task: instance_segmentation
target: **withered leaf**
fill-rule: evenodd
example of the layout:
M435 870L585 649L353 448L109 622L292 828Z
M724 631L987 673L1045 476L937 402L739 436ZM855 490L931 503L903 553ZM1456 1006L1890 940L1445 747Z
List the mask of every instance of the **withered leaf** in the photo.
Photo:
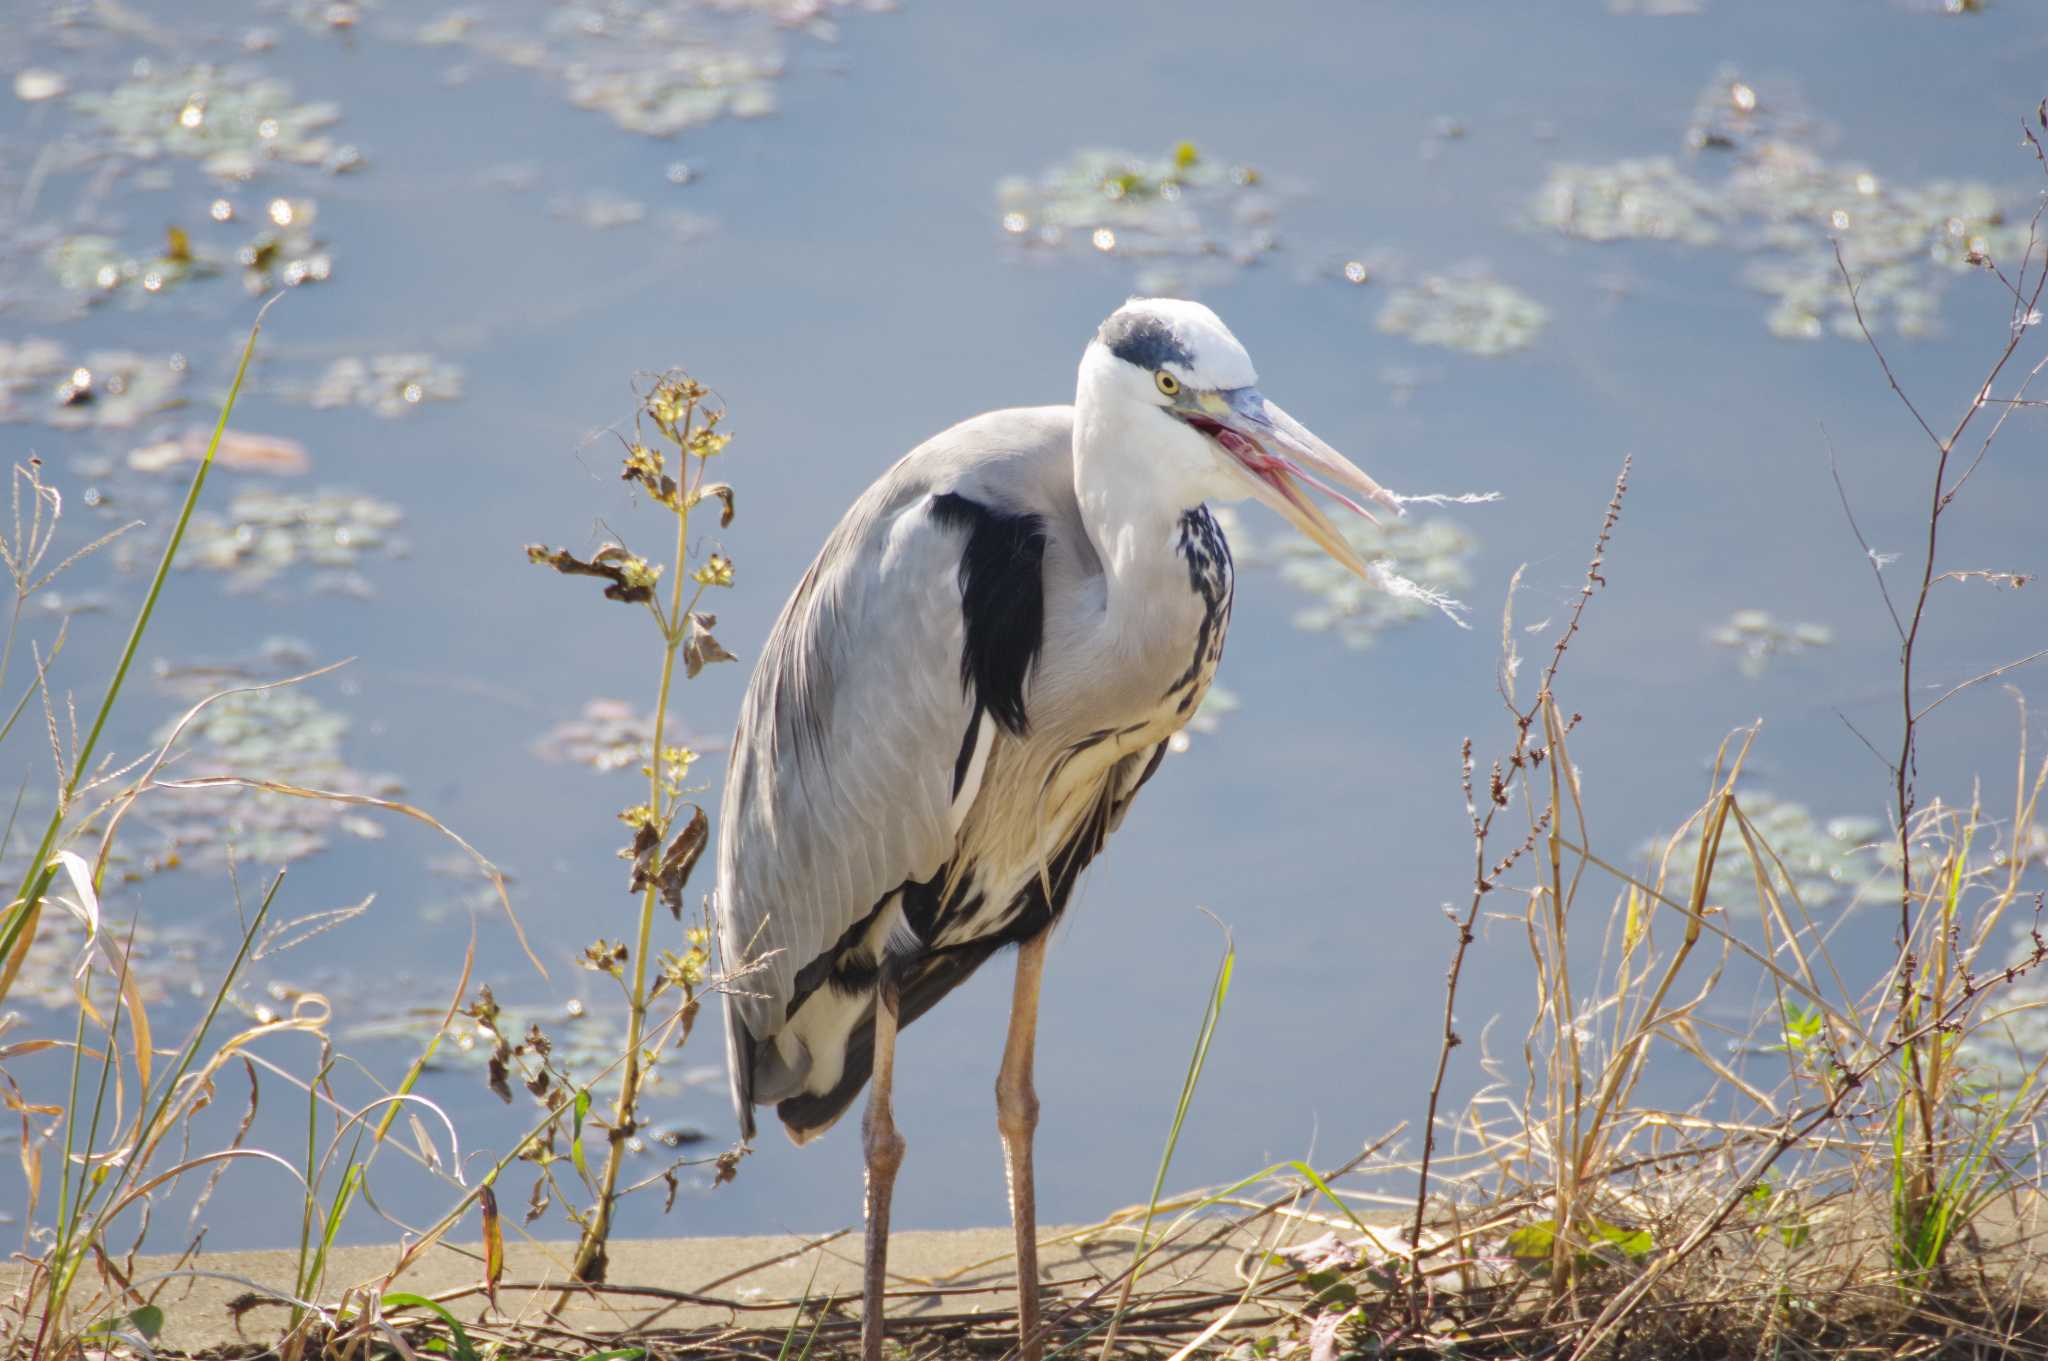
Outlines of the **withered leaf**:
M676 920L680 920L683 892L691 873L708 844L708 818L701 807L693 805L693 818L671 843L663 857L658 885L660 895Z
M729 527L734 517L735 512L733 488L729 484L721 483L713 483L702 486L699 491L700 496L716 496L722 503L720 528Z
M509 1085L509 1074L507 1064L499 1054L494 1053L489 1060L487 1081L490 1089L504 1102L508 1104L513 1100Z
M628 859L633 863L628 893L636 895L644 891L657 871L657 855L659 847L659 830L651 823L643 823L636 830L633 844L619 853L622 858Z
M663 1210L664 1215L672 1210L679 1185L678 1179L675 1175L673 1168L664 1171L662 1175L666 1186L666 1195Z
M565 575L587 575L604 579L611 583L604 590L604 597L626 603L647 603L653 601L656 570L619 544L608 544L601 548L587 561L577 558L565 549L551 549L544 545L527 545L526 552L530 562L548 566Z
M485 1253L486 1288L494 1308L497 1303L497 1291L504 1272L504 1245L499 1209L494 1189L487 1181L479 1188Z
M705 665L713 662L737 660L736 656L725 649L709 632L717 623L716 615L694 612L689 615L689 628L683 647L687 678L695 678Z
M544 1214L550 1202L547 1186L547 1177L544 1169L535 1179L524 1221L530 1224Z
M731 1149L719 1155L715 1163L714 1187L728 1184L736 1178L743 1149Z

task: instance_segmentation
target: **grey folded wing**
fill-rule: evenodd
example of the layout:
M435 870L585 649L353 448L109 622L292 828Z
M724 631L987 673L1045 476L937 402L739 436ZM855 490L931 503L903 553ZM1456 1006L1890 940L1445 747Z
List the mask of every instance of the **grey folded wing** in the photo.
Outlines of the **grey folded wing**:
M929 879L953 855L951 809L956 766L975 711L962 674L962 531L932 515L929 486L902 465L863 496L830 538L779 618L743 702L721 815L717 923L726 970L745 972L728 993L728 1024L748 1031L748 1047L769 1041L784 1026L800 972L908 879ZM745 1100L739 1038L734 1034L735 1096Z

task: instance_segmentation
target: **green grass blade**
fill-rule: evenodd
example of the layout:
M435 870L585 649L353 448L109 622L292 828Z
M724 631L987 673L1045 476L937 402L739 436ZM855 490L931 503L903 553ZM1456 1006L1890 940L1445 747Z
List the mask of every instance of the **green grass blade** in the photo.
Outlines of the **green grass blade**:
M450 1331L452 1344L457 1361L478 1361L477 1353L463 1325L443 1306L421 1295L410 1293L394 1293L382 1297L382 1308L416 1308L426 1310L440 1318ZM601 1355L611 1356L617 1353L605 1353Z
M1234 970L1235 955L1234 942L1226 928L1225 948L1208 1000L1151 1191L1130 1270L1104 1337L1101 1355L1106 1359L1149 1249L1148 1240L1166 1178L1228 994Z
M253 323L211 439L191 481L171 535L153 575L113 675L76 756L62 798L58 800L35 855L30 858L24 878L0 926L0 960L10 957L34 906L40 902L54 874L48 863L70 803L91 763L99 739L126 680L204 486L252 358L264 316L282 293L265 302Z

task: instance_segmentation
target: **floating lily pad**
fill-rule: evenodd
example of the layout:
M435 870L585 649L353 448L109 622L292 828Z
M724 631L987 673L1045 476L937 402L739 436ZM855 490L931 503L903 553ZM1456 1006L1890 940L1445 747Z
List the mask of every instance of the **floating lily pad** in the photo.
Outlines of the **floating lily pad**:
M550 210L554 215L597 230L605 230L644 222L647 216L646 204L619 194L602 191L594 191L583 195L558 197L550 203Z
M1548 322L1548 310L1525 293L1480 271L1427 275L1415 285L1396 288L1382 307L1375 324L1380 331L1405 337L1414 343L1458 350L1480 357L1495 357L1528 347Z
M1812 912L1853 898L1864 902L1896 899L1898 878L1896 844L1881 819L1853 816L1819 819L1806 806L1761 790L1738 789L1736 800L1767 847L1782 863L1800 900ZM1760 910L1755 869L1746 844L1732 820L1724 834L1708 896L1709 903L1737 913L1756 915ZM1674 863L1688 868L1698 845L1695 832L1674 851ZM1768 863L1769 883L1782 896L1786 878ZM1645 844L1640 854L1652 858L1662 854L1665 842L1659 839Z
M625 131L665 138L721 119L762 117L777 112L777 83L789 71L784 36L794 30L829 39L831 12L879 6L830 0L769 4L721 0L611 0L607 2L457 10L415 29L415 40L428 45L458 45L509 66L541 72L558 85L573 105L601 113Z
M338 358L311 381L279 380L274 389L286 399L304 401L318 409L360 405L387 417L397 417L430 402L455 400L462 395L462 370L425 353Z
M230 428L221 432L214 456L215 467L283 475L296 475L308 471L312 463L304 445L288 438L250 433ZM130 451L125 460L127 467L144 472L184 471L203 459L213 438L213 431L193 427L172 438L158 440Z
M1745 675L1753 678L1762 675L1774 657L1790 655L1832 645L1833 631L1824 625L1812 623L1784 623L1763 609L1739 610L1709 635L1709 640L1717 646L1739 651L1739 667Z
M600 772L643 767L652 757L652 715L623 700L599 698L587 701L578 717L556 725L534 743L535 754L551 762L581 764ZM699 755L724 749L724 741L687 733L671 718L664 737L664 745L681 746Z
M102 916L101 929L127 953L134 988L147 1007L178 998L208 997L226 961L213 934L194 927L161 925L146 914L139 919L111 911ZM43 912L35 938L8 993L9 1003L28 1002L59 1011L72 1011L76 1005L74 975L86 944L85 927L66 911L54 907ZM117 982L104 956L96 957L87 992L104 1017L118 1006ZM80 852L90 856L90 845Z
M652 738L652 719L625 701L599 698L589 701L578 718L556 725L534 744L535 753L545 760L581 764L603 773L646 762L650 757Z
M591 1082L594 1095L615 1096L620 1075L616 1067L606 1076L598 1076L626 1050L625 1007L612 1001L610 980L597 979L585 985L587 995L601 1000L592 1003L575 994L556 1002L503 1003L496 1020L502 1034L516 1044L537 1024L547 1038L555 1067ZM356 979L351 1015L366 1018L343 1026L340 1036L349 1044L389 1039L417 1052L438 1032L446 1036L425 1071L453 1075L480 1086L493 1051L492 1037L469 1017L458 1013L443 1029L446 1005L421 1006L417 988L380 998L377 985ZM682 1092L721 1086L722 1070L706 1065L683 1065L673 1056L644 1073L650 1090L666 1092L671 1103ZM633 1153L671 1148L693 1141L694 1125L671 1118L628 1143ZM508 1080L516 1100L526 1099L519 1090L524 1075L513 1074ZM668 1011L657 1005L655 1022L665 1021Z
M1086 149L1035 178L1010 177L997 184L999 222L1005 237L1020 252L1103 256L1138 261L1140 289L1163 292L1217 282L1275 249L1274 199L1254 169L1209 157L1185 142L1168 156L1152 158L1116 150Z
M158 358L122 351L94 351L75 356L55 342L38 338L11 343L0 339L0 421L37 419L58 428L123 428L178 404L188 362L181 353Z
M324 281L332 275L333 257L312 229L318 208L311 198L275 196L266 199L253 214L262 224L253 236L237 224L243 214L231 198L215 197L208 215L187 227L173 224L156 243L138 248L100 233L54 235L47 227L24 232L10 247L39 257L46 275L64 297L57 304L36 298L52 316L74 315L79 304L93 305L117 298L136 306L177 291L183 284L228 273L238 274L249 293Z
M1722 66L1697 95L1683 137L1689 150L1739 150L1811 136L1815 124L1796 86L1784 80L1750 78L1733 66Z
M402 557L408 549L399 534L405 514L397 505L366 496L332 489L300 494L253 488L236 494L223 515L205 511L194 514L176 565L227 573L232 591L257 591L287 577L300 580L312 591L363 596L374 590L355 568L366 559Z
M204 65L159 68L146 59L138 61L129 79L109 92L75 94L72 103L110 135L120 152L140 160L174 157L197 159L211 176L230 181L248 180L269 162L340 170L354 168L361 158L352 148L336 144L322 132L340 119L340 106L328 102L298 104L288 83L245 71Z
M194 701L223 690L285 679L312 670L316 664L314 649L302 640L280 636L266 639L251 653L233 658L205 658L177 661L159 657L151 666L151 676L159 690L175 698Z
M178 738L175 778L231 775L335 792L393 798L403 793L396 777L360 772L343 754L349 720L300 686L226 694L205 708ZM267 866L281 865L321 850L336 834L375 837L382 827L349 805L244 788L158 791L136 805L136 816L186 863L221 864L231 847L237 859ZM168 741L172 730L167 724L153 740Z
M364 9L381 9L378 0L281 0L269 0L262 7L267 10L281 9L292 22L308 32L317 35L348 34L362 21Z
M264 228L238 248L234 256L248 290L253 293L268 291L280 284L291 287L328 281L333 271L332 255L313 230L317 215L317 202L308 198L272 197L263 205ZM216 213L226 204L227 200L216 201Z
M120 295L137 301L166 292L189 280L219 274L218 262L193 252L181 232L177 232L162 253L126 252L113 238L87 234L61 238L44 252L44 262L58 286L94 300Z
M1530 224L1589 241L1653 239L1699 248L1718 246L1742 250L1753 257L1741 272L1744 283L1773 299L1765 320L1772 333L1787 338L1862 337L1834 255L1837 248L1857 288L1865 322L1874 330L1921 337L1937 332L1944 276L1992 264L2015 263L2027 249L2026 223L2018 200L1978 181L1934 180L1919 184L1893 182L1864 164L1833 161L1805 143L1811 124L1791 91L1747 81L1724 70L1700 97L1686 137L1698 157L1690 171L1668 157L1629 158L1605 166L1555 165L1527 214Z
M1724 199L1679 169L1669 156L1623 160L1603 167L1566 163L1553 166L1534 203L1532 217L1536 223L1572 237L1599 242L1629 239L1673 240L1696 247L1720 243L1729 211Z

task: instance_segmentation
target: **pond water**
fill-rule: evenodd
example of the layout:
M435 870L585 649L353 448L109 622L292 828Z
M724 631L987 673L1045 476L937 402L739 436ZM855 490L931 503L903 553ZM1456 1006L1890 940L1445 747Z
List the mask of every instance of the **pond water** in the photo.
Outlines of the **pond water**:
M1500 502L1424 511L1391 549L1407 571L1466 600L1473 628L1359 593L1244 509L1239 592L1219 702L1089 874L1050 957L1041 1046L1041 1218L1083 1220L1147 1192L1223 938L1207 910L1235 932L1237 977L1172 1180L1220 1182L1285 1156L1339 1157L1423 1108L1450 932L1441 911L1470 881L1457 752L1469 733L1483 761L1506 735L1493 682L1503 592L1522 563L1521 624L1564 618L1623 454L1635 456L1628 506L1563 686L1597 843L1626 856L1696 807L1722 736L1762 717L1752 786L1821 889L1868 871L1854 848L1883 826L1884 773L1843 720L1894 741L1893 634L1829 477L1830 444L1874 549L1912 554L1922 522L1928 448L1846 327L1829 238L1862 276L1891 361L1939 424L1971 393L2008 325L1998 283L1967 257L2015 260L2043 175L2018 134L2040 97L2048 33L2028 3L1618 3L980 7L672 0L440 7L272 0L247 6L20 4L0 20L0 440L66 494L60 552L134 517L149 525L59 578L24 623L41 640L72 617L56 680L93 703L261 292L282 287L220 468L110 737L129 760L210 689L350 662L302 686L210 714L183 764L403 798L430 810L511 873L510 899L550 977L527 964L490 891L446 841L393 819L233 795L161 795L126 839L118 913L134 916L165 1016L183 1017L236 938L224 819L246 899L284 862L283 917L369 905L254 967L241 1010L288 1009L297 989L329 997L339 1049L391 1082L447 1002L474 929L477 981L570 1047L603 1048L614 1007L574 958L593 937L631 934L616 810L638 798L632 752L654 683L645 623L524 561L529 541L588 548L630 516L603 428L630 413L634 372L684 364L728 402L739 518L719 539L739 565L719 635L741 658L682 687L676 721L715 749L774 612L845 505L898 454L951 421L996 406L1064 400L1092 326L1136 288L1188 291L1217 307L1256 357L1268 393L1402 491L1502 491ZM1006 1215L991 1091L1009 985L999 963L903 1038L898 1116L910 1143L896 1218L915 1228L997 1223ZM858 1222L859 1135L853 1120L801 1152L768 1131L734 1184L627 1201L623 1233L811 1231ZM2022 412L1972 484L1950 566L2039 571L2042 421ZM1971 581L1942 599L1927 679L1948 684L2042 645L2044 596ZM1928 792L2010 778L2014 708L1990 686L1940 711L1921 768ZM715 1022L704 1025L651 1105L658 1131L708 1154L731 1137ZM1520 927L1493 923L1472 957L1460 1025L1518 1035L1530 990ZM274 1173L236 1170L203 1211L213 1247L296 1242L296 1210ZM529 1118L487 1093L480 1063L453 1055L421 1087L456 1116L467 1156L505 1149ZM5 749L30 814L49 768L37 723ZM271 1084L253 1140L303 1138L302 1100ZM1837 938L1852 967L1883 956L1888 919L1866 910ZM61 977L16 990L27 1032L60 1024ZM232 1077L206 1130L230 1136L244 1095ZM311 1040L268 1051L303 1075L319 1061ZM420 1205L393 1162L384 1209ZM1475 1045L1454 1066L1454 1095L1477 1084ZM346 1238L392 1232L363 1213Z

